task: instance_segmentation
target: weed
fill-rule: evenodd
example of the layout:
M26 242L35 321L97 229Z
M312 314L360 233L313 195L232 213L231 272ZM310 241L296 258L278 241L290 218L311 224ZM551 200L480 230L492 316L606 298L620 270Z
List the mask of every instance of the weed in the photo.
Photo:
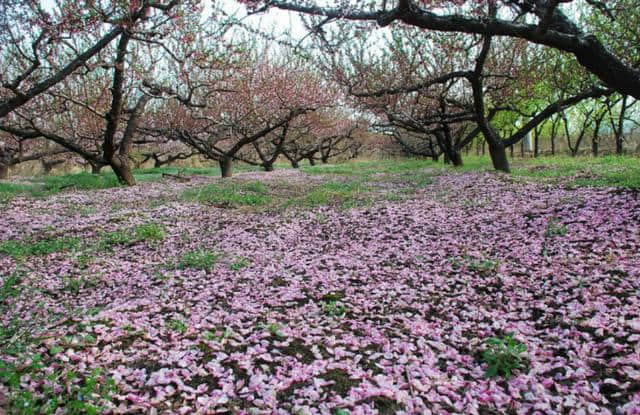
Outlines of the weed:
M152 222L149 222L135 227L134 232L136 240L141 241L160 241L164 239L167 234L162 226Z
M236 257L233 263L230 264L230 269L234 271L237 271L247 267L251 264L250 260L244 257Z
M285 338L286 336L282 331L282 327L277 323L269 323L271 324L264 325L264 328L273 336L280 338Z
M524 356L522 355L527 349L526 345L514 339L513 334L508 334L503 338L490 338L486 341L487 347L483 354L483 361L489 365L484 376L489 378L501 375L508 380L516 370L523 369L525 365Z
M215 332L211 331L206 331L203 335L203 336L205 340L222 342L228 338L233 334L232 330L228 328L226 328L222 331Z
M187 331L188 328L187 324L182 321L178 319L173 319L168 322L167 326L172 330L180 333L183 334Z
M197 270L210 271L222 256L220 253L200 249L198 250L186 252L176 266L180 269L192 268Z
M331 301L324 302L322 306L324 312L328 315L332 316L341 317L345 315L348 310L347 306L335 300L329 300Z
M559 224L557 220L552 218L547 224L547 227L544 235L548 238L552 238L558 236L562 236L567 235L568 229L565 225Z

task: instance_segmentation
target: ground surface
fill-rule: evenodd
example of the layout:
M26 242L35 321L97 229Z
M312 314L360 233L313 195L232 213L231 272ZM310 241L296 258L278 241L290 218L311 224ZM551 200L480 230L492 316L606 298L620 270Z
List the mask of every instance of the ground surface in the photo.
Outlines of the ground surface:
M482 172L451 173L428 167L401 170L349 172L334 168L304 172L243 173L222 186L217 178L195 177L185 184L164 180L129 188L62 192L46 198L15 197L0 206L0 250L2 349L0 404L8 412L29 413L25 408L61 407L117 413L358 414L639 414L640 406L640 200L636 192L611 188L572 187L565 179L546 181ZM486 377L487 364L483 354L489 338L504 338L509 333L527 347L513 376Z

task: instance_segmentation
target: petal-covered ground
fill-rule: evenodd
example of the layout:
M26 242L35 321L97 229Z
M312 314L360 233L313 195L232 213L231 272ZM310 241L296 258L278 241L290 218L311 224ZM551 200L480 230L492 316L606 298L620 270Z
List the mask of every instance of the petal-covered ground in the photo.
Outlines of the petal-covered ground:
M223 208L180 199L183 189L215 181L204 177L187 183L146 183L136 187L64 193L45 199L17 198L0 208L0 241L7 246L30 240L32 252L0 255L0 270L5 288L12 277L17 291L3 296L2 325L21 327L8 342L17 343L23 332L33 338L31 353L40 352L49 371L87 376L97 368L104 370L97 381L112 378L116 386L102 410L111 413L362 414L640 414L640 200L637 193L607 188L566 188L560 184L540 184L489 173L445 174L433 176L433 183L402 200L383 200L348 209L336 207L273 209ZM486 377L487 365L482 356L489 338L504 338L509 333L527 347L513 376ZM295 171L240 174L235 180L272 180L302 183L320 180ZM33 395L46 394L47 383L23 374L19 387ZM40 240L59 241L57 252L38 251L32 244ZM16 392L5 381L0 388L5 406ZM151 223L163 230L158 237L139 230ZM1 358L17 367L24 363L15 353ZM398 191L398 187L379 184L379 192Z

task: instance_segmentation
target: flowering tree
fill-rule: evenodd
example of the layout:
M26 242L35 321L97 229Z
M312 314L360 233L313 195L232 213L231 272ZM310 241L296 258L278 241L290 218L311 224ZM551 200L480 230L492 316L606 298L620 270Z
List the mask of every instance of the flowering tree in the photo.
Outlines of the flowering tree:
M332 88L309 68L305 68L301 62L275 63L266 58L259 60L251 60L236 70L222 82L213 83L197 92L195 99L201 105L192 105L184 102L167 106L168 112L164 118L165 124L155 130L164 132L167 136L191 146L207 158L219 162L223 177L230 177L232 173L232 163L234 159L252 162L246 152L246 147L262 139L276 143L285 140L276 138L286 136L289 123L298 117L312 111L335 104L337 96Z
M97 55L113 41L145 18L151 9L170 10L179 1L173 0L169 2L155 1L117 2L96 2L92 0L75 1L60 0L55 3L55 7L45 10L39 1L20 1L11 0L0 3L0 55L2 59L2 65L0 77L0 119L49 89L80 69L87 71L98 64ZM89 38L83 36L78 40L77 35L88 32L95 34Z
M32 138L26 138L5 133L0 135L0 179L4 179L8 178L10 167L29 161L44 160L43 166L46 170L51 168L45 166L60 164L56 161L55 163L49 158L53 156L59 156L65 154L66 150L57 146L48 146L40 140ZM55 160L60 160L64 161L64 159L56 158Z
M453 32L495 37L505 37L521 39L527 42L538 44L572 54L585 69L599 78L608 88L640 99L640 73L636 66L637 51L633 48L612 50L611 46L625 44L630 39L638 41L638 32L633 30L631 35L618 38L617 33L610 24L597 24L592 21L601 22L611 20L624 23L630 13L637 19L637 8L624 6L626 0L614 0L606 2L593 1L555 0L442 0L436 1L406 0L345 3L337 1L329 5L297 0L245 0L251 9L259 11L272 7L299 12L320 17L313 25L316 33L324 33L323 27L336 20L370 22L382 27L396 23L432 31ZM486 4L497 10L488 17L484 9ZM579 20L573 16L595 17L591 19L583 18Z
M29 106L14 113L0 125L0 129L20 137L42 137L56 143L86 160L97 170L106 165L110 166L121 182L130 185L135 184L129 160L139 126L147 105L153 98L161 93L159 89L144 82L146 78L167 70L166 66L172 61L182 62L193 55L194 34L200 27L201 16L197 1L174 1L168 2L134 2L126 4L101 5L106 8L114 7L126 13L127 19L115 45L104 48L100 54L100 65L87 62L87 73L72 77L67 77L32 101ZM76 35L79 43L91 43L96 36L93 32L85 31Z

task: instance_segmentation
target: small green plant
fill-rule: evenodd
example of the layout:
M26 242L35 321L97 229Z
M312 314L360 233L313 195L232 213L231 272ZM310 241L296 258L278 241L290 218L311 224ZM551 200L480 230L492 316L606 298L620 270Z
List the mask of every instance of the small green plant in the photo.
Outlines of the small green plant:
M135 239L139 241L160 241L164 239L167 234L162 226L152 222L144 224L139 225L134 228Z
M567 235L568 229L565 225L559 224L556 219L550 219L547 225L547 228L545 234L546 237L551 238L558 236L562 236Z
M272 335L279 338L283 338L287 336L282 332L282 327L277 323L269 323L271 324L264 325L264 328Z
M199 270L207 271L211 270L221 257L221 254L214 252L200 249L201 250L190 251L184 254L176 266L180 269L192 268Z
M514 371L519 370L524 368L525 362L523 354L527 349L526 345L514 339L513 334L509 333L503 338L490 338L486 340L487 347L483 354L483 361L489 365L484 375L489 378L501 375L508 380L513 375Z
M242 257L236 257L233 263L230 264L230 269L234 271L237 271L247 267L251 264L250 260L246 258Z
M152 222L138 225L130 229L122 229L102 234L102 237L99 245L103 250L111 248L118 245L130 245L139 242L157 242L162 240L166 237L166 232L162 226Z
M16 297L19 292L18 288L17 288L21 281L21 275L17 270L7 276L4 280L2 285L0 288L0 305L4 304L5 300L11 297Z
M168 322L167 326L172 330L180 333L183 334L187 331L188 327L186 323L185 323L181 320L177 319L173 319Z
M206 331L203 335L203 336L205 340L213 341L222 342L228 338L233 334L232 330L230 328L226 328L222 331L215 332L213 331Z
M105 249L109 249L114 246L121 245L127 245L133 243L134 239L130 233L123 230L118 230L111 232L103 233L100 243L100 248Z
M65 278L64 277L63 282L62 290L70 292L74 294L78 294L79 292L83 287L83 280L78 278Z
M496 261L485 259L481 259L483 260L471 261L468 265L470 269L481 274L488 274L493 273L497 271L500 265L498 261Z
M345 315L348 310L347 306L335 300L331 300L323 303L322 307L324 312L328 315L332 316L341 317Z
M334 415L350 415L350 412L348 410L344 409L338 409L334 411Z

